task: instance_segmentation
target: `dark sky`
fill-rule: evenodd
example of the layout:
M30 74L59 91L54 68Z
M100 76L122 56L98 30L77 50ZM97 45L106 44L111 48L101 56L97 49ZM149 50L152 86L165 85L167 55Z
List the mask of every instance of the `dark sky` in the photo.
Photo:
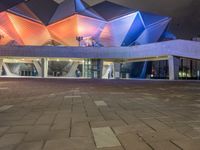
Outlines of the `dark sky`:
M124 5L135 9L136 10L141 10L169 16L173 19L170 26L171 31L176 34L178 38L182 38L189 39L195 36L200 35L200 0L109 0L109 1ZM92 5L96 3L101 2L101 0L83 0L91 5Z

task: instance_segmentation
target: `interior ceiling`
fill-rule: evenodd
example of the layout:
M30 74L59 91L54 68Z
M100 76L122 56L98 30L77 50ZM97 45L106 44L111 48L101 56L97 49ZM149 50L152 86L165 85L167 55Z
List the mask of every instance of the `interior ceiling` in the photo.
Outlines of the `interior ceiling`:
M108 0L115 3L121 4L125 6L130 7L136 10L141 10L155 13L172 17L172 21L170 26L170 30L177 36L177 38L191 39L191 38L199 35L200 37L200 1L198 0ZM91 5L93 5L102 1L104 0L83 0L86 2ZM56 0L54 1L60 2L63 0Z

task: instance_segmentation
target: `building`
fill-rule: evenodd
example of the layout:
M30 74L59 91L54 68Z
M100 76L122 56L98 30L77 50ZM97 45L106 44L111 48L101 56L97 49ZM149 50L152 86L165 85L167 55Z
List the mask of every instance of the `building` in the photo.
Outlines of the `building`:
M176 79L199 79L200 75L200 43L196 42L180 40L175 40L175 36L168 31L168 26L170 22L171 18L141 11L134 10L106 1L100 3L93 6L90 6L82 0L65 0L59 4L52 0L28 0L23 2L18 3L12 7L7 8L0 12L0 74L3 76L15 76L61 77L108 78L137 78Z

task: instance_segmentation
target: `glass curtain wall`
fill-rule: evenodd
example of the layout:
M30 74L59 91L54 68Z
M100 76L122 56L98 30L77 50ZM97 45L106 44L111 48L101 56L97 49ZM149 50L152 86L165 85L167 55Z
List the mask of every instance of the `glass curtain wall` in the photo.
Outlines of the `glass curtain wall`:
M186 80L199 80L200 78L200 62L199 60L184 58L180 58L179 73L179 79Z

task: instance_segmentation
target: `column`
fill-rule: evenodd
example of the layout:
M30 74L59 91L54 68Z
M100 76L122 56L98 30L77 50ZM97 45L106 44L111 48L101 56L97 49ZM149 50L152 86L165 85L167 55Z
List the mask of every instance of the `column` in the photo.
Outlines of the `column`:
M114 78L116 79L120 79L121 65L120 63L114 63Z
M178 80L179 78L179 67L180 61L179 63L179 58L178 58L174 56L169 56L168 59L169 73L169 80Z
M34 60L33 63L37 71L38 75L38 76L42 77L42 71L43 73L41 65L39 61Z
M92 71L91 69L92 77L92 78L99 79L103 78L102 77L103 64L103 60L99 59L92 59L91 61Z
M3 66L3 59L0 59L0 76L2 76Z
M103 60L99 60L99 78L102 79L103 77Z
M41 59L42 65L42 76L43 78L47 78L48 76L48 58L43 58Z

